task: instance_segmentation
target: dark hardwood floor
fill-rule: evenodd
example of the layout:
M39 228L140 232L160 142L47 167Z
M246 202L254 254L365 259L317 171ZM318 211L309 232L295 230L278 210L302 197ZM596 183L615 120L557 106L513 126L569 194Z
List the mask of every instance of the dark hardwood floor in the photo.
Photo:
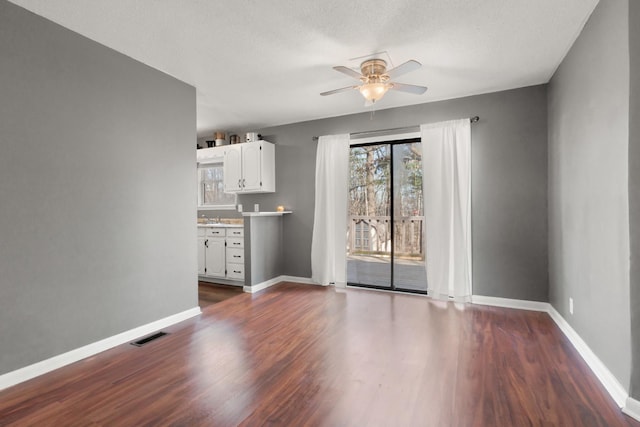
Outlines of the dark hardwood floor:
M220 302L243 293L242 287L216 284L202 281L198 283L198 292L199 306L204 309L206 307Z
M459 306L433 301L425 297L354 289L346 290L284 283L257 294L241 294L204 308L201 316L164 329L171 334L139 348L126 344L0 392L0 425L75 426L261 426L640 426L622 413L547 314L473 305Z

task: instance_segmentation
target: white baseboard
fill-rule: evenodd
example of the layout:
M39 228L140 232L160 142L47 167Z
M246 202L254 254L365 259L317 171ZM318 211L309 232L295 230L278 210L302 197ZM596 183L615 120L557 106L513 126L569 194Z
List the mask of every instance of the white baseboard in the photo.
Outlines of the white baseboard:
M262 290L275 285L281 282L281 277L283 276L278 276L276 277L268 280L257 284L252 286L243 286L243 291L247 293L255 293Z
M636 420L640 421L640 401L634 399L630 397L627 398L625 406L622 409L623 413L624 413Z
M619 407L624 408L629 393L626 390L609 370L606 366L596 355L587 344L580 336L558 312L550 305L548 313L572 344L602 384L607 390Z
M555 309L551 304L545 302L541 302L482 296L473 295L472 298L472 303L477 304L528 310L547 312L574 347L605 388L612 398L620 408L626 408L625 404L629 406L628 392L620 383L606 366L596 355L579 335L559 313ZM631 403L631 408L627 410L640 415L640 410Z
M324 286L314 281L310 278L300 277L294 276L290 276L282 275L284 276L280 276L280 277L282 281L298 283L314 285L322 286Z
M276 277L252 286L244 286L242 291L249 293L255 293L262 290L275 285L281 282L292 282L306 284L319 285L308 278L282 275Z
M0 375L0 390L7 388L57 369L99 353L122 344L135 340L135 339L180 322L198 315L202 312L198 306L190 309L144 325L84 346L36 363L2 375Z
M536 301L520 300L504 298L473 295L472 298L472 303L475 304L493 306L526 310L548 312L550 307L551 307L549 303Z

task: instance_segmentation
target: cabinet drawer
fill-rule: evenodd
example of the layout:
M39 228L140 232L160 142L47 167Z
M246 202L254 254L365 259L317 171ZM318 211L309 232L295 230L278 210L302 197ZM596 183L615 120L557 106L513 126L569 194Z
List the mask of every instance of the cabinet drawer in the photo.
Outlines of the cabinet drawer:
M205 237L206 233L206 232L205 228L199 227L197 229L197 236L200 237Z
M226 254L226 258L228 262L233 263L244 263L244 249L242 248L233 248L227 247Z
M239 228L234 227L232 228L228 228L227 231L227 236L230 237L243 237L244 235L244 228Z
M228 237L227 240L227 248L243 248L244 246L244 238L242 237Z
M209 237L218 237L222 236L222 237L226 236L226 229L224 228L207 228L206 231L206 236Z
M244 264L239 264L229 263L226 265L227 269L227 278L232 279L243 280L244 278Z

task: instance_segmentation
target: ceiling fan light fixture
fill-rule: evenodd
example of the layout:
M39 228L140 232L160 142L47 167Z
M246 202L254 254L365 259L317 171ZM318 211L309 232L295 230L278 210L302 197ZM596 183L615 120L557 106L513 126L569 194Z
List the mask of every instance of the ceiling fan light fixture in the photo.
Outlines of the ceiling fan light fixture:
M367 83L360 86L359 90L363 97L368 101L374 103L382 98L392 85L387 83L377 82L372 83Z
M421 64L414 60L410 60L394 68L387 70L385 61L381 59L372 59L362 62L360 68L361 74L352 69L344 66L336 66L332 69L347 75L360 81L360 85L355 85L324 92L319 95L323 96L350 91L357 88L366 101L365 106L371 105L378 101L385 95L387 91L392 90L419 95L423 94L427 89L426 87L400 83L391 81L392 78L420 68Z

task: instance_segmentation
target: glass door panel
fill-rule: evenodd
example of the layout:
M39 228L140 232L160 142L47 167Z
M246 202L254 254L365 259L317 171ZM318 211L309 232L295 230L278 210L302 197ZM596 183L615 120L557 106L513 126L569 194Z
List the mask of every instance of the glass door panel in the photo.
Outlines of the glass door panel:
M394 226L393 249L393 287L402 290L427 292L424 244L423 240L424 228L422 181L422 151L420 142L410 143L396 144L392 145L393 155L393 222Z
M391 147L387 144L351 147L350 156L349 211L349 222L347 250L347 283L363 286L390 288L392 284L391 245L392 238L391 221Z

